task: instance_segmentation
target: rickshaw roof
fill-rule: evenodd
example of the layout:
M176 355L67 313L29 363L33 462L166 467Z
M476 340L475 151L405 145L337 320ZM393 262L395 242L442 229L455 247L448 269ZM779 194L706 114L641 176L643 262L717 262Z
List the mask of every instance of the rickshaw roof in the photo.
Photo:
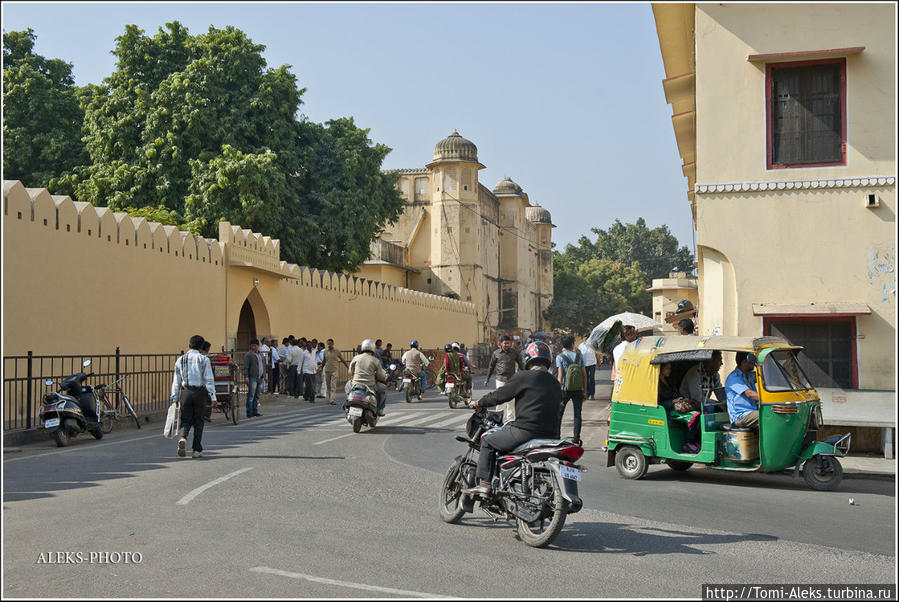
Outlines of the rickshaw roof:
M712 351L740 352L757 353L762 349L769 347L791 349L801 349L781 337L766 336L762 337L712 336L688 336L680 335L666 336L648 335L625 347L625 355L635 355L668 356L669 361L674 361L678 359L706 359L711 356Z

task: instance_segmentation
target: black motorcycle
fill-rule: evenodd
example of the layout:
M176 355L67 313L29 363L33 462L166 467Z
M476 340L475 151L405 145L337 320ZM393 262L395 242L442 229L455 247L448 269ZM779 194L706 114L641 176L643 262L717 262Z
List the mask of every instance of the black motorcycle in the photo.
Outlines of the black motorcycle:
M378 419L377 402L375 393L363 385L357 385L347 393L343 408L346 414L346 418L352 426L353 432L359 433L364 424L372 428L376 426Z
M550 544L561 531L568 514L577 513L582 507L582 501L579 497L577 485L585 468L574 464L583 454L583 448L566 439L533 439L498 457L492 477L492 494L488 497L480 497L480 509L493 519L516 520L519 538L526 544L533 547L544 547ZM456 436L457 440L468 445L467 453L457 457L447 471L440 493L439 509L442 520L451 524L459 521L465 513L473 512L476 499L462 493L463 489L476 485L477 452L479 452L482 438L502 425L503 413L480 410L469 418L466 428L466 436Z
M58 385L59 391L44 395L39 413L44 428L60 448L67 446L72 438L85 431L89 432L97 439L102 439L103 429L97 413L99 406L97 395L92 387L84 384L85 380L94 374L80 372L65 379ZM52 380L47 380L44 385L51 386L55 384ZM84 360L83 367L91 365L91 360Z

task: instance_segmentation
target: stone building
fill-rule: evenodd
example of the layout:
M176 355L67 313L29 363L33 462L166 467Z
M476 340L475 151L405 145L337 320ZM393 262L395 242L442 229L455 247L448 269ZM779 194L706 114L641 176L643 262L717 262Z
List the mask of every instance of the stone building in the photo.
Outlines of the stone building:
M366 279L384 282L432 294L449 296L475 304L477 315L479 342L491 342L497 330L531 332L548 328L542 313L552 302L553 276L551 241L552 222L549 211L530 200L520 186L507 177L490 189L479 182L478 171L486 167L479 162L475 144L455 132L435 145L433 160L423 168L399 170L398 186L405 200L405 208L399 220L388 227L372 245L372 254L356 274Z

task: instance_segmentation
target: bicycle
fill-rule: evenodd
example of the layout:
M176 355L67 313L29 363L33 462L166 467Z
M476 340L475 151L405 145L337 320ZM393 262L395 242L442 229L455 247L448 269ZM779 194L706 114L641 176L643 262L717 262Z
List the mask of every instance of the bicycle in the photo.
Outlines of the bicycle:
M141 428L139 419L130 401L127 396L118 384L128 375L126 375L114 382L106 385L99 385L94 389L97 393L97 414L101 423L101 429L104 434L108 434L112 430L115 423L121 418L126 418L129 416L133 419L138 429ZM117 403L115 409L107 397L107 391L117 395Z

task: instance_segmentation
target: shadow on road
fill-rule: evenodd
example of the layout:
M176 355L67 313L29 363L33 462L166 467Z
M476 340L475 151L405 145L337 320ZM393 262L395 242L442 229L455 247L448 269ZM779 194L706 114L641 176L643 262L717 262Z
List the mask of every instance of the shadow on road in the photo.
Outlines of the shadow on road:
M566 525L551 547L564 551L615 554L626 554L636 556L644 556L658 554L680 554L703 555L715 554L714 551L699 549L695 546L719 545L755 541L777 541L778 537L762 534L707 534L615 523L574 523Z

